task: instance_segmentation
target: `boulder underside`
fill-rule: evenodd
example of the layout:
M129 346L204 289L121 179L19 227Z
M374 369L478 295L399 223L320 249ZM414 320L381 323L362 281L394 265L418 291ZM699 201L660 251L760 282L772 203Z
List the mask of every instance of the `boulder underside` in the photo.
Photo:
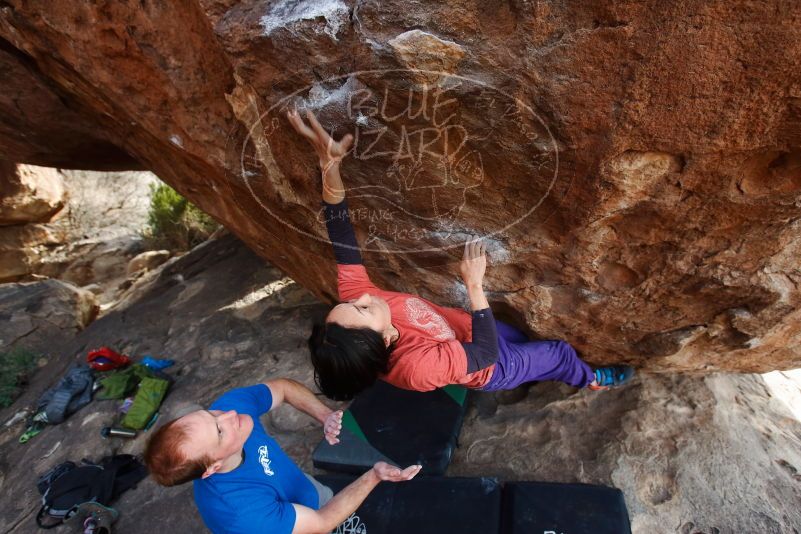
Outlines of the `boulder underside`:
M18 163L87 168L148 168L226 226L263 257L326 300L335 299L335 270L319 213L320 189L315 157L282 116L290 106L312 109L335 134L354 133L357 142L342 166L355 221L373 281L387 288L417 292L440 303L461 306L466 298L455 268L465 236L478 233L489 240L492 260L486 283L496 314L540 337L568 339L590 363L627 362L652 371L763 371L801 367L798 268L801 203L801 38L801 5L772 2L768 6L674 2L670 10L658 5L510 1L502 4L442 2L414 4L398 1L166 2L81 3L9 0L0 7L0 71L6 84L0 102L0 159Z

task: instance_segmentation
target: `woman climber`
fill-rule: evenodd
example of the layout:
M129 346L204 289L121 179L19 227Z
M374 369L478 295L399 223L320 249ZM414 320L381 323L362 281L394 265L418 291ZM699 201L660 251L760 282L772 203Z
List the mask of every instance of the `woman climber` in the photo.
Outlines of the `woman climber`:
M521 331L494 319L483 289L483 282L486 266L486 243L476 236L466 241L460 272L466 286L472 312L439 306L415 295L386 291L375 286L368 277L350 221L344 186L340 174L340 163L352 144L353 136L349 134L335 142L310 111L306 113L308 125L295 110L288 113L289 123L314 147L322 172L322 196L327 228L338 266L338 290L341 303L330 310L324 326L316 328L310 342L315 379L322 392L331 399L348 400L380 379L403 389L427 391L451 384L487 391L511 389L530 381L557 380L575 387L601 390L623 385L631 379L634 370L627 366L602 367L594 370L579 358L571 345L563 341L530 341Z

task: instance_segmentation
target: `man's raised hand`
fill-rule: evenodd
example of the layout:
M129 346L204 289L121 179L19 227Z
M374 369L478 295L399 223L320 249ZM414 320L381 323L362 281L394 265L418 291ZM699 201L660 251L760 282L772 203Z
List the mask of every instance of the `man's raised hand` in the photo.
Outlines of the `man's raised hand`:
M421 465L412 465L402 470L398 467L389 464L384 462L378 462L373 466L373 470L380 480L385 481L398 482L411 480L418 473L419 473L422 467Z

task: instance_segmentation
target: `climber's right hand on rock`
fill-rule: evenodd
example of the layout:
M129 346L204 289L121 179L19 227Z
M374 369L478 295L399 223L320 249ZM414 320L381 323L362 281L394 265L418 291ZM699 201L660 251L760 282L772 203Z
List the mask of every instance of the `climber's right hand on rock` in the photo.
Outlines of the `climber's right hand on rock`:
M289 110L287 116L289 121L297 132L307 139L314 149L318 157L321 168L324 172L331 164L338 164L348 152L353 142L353 135L347 134L338 141L334 141L332 137L328 134L311 111L306 111L307 124L297 110Z
M306 111L307 124L300 116L297 110L292 110L287 113L288 120L295 130L308 140L317 154L322 172L322 199L329 204L339 204L345 197L345 189L340 175L339 164L349 150L353 142L353 136L349 133L337 142L325 131L316 118L310 111Z
M478 236L470 236L466 241L463 259L460 264L460 272L467 289L467 294L470 301L471 310L476 311L485 309L489 307L483 288L483 280L486 269L486 242Z
M463 259L460 264L460 272L463 280L468 288L482 285L486 269L486 243L477 236L472 236L466 239Z

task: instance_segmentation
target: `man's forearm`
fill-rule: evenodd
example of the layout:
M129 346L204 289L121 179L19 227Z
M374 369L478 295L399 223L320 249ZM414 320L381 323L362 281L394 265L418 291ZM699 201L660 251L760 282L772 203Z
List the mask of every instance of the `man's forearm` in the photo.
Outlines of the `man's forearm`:
M309 415L318 421L322 423L333 411L317 399L313 392L298 382L290 379L283 379L284 383L284 401L299 410Z
M381 481L373 468L338 493L326 504L319 511L326 532L332 531L343 522L357 509L370 493Z

